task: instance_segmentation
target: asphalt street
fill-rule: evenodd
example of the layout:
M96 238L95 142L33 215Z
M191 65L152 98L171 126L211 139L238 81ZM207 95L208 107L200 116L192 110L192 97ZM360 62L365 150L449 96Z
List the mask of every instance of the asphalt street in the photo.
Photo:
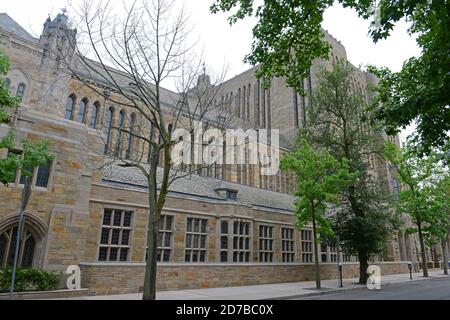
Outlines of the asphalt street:
M295 298L292 300L450 300L450 277L442 278L426 280L414 281L407 283L395 284L383 286L380 290L370 290L366 288L345 290L340 292L318 296L313 296L301 298Z

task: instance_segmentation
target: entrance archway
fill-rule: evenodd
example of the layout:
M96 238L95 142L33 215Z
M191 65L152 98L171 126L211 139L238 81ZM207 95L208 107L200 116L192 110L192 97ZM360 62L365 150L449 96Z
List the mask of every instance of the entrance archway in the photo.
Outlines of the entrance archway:
M13 265L16 246L16 241L17 237L18 225L10 228L1 234L0 235L0 266L2 267L9 266ZM32 267L36 246L36 241L35 237L31 231L27 228L25 228L21 242L19 247L18 266L23 267Z
M23 267L40 267L42 263L43 247L43 240L47 233L47 226L40 218L28 213L24 213L25 221L19 246L18 266ZM19 221L19 214L13 214L7 216L0 220L0 268L13 265Z

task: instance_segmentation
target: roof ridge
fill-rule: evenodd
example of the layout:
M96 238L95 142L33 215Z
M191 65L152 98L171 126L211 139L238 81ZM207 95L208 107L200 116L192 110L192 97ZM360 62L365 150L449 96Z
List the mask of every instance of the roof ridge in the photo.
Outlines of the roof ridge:
M29 41L35 41L38 40L34 37L16 21L9 15L5 12L1 12L3 13L0 13L0 28L1 28Z

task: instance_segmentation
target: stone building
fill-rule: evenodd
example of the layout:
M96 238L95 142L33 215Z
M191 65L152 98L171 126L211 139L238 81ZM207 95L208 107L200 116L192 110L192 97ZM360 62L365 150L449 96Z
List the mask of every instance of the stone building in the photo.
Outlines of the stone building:
M32 183L33 191L26 213L25 238L21 245L19 264L61 272L71 265L80 265L83 285L93 294L136 292L142 289L146 242L147 217L146 182L136 169L116 167L99 170L105 160L98 151L104 148L98 132L109 135L113 124L124 119L123 114L109 102L63 71L57 58L50 55L57 42L61 45L76 33L67 24L67 16L60 14L54 19L47 19L39 40L33 37L5 13L0 13L0 48L10 57L11 67L6 79L11 94L20 96L21 102L16 117L17 141L49 139L55 159L45 167L33 168ZM296 230L292 191L293 177L285 173L274 176L259 176L256 169L245 166L228 172L224 169L206 170L177 181L170 189L160 226L160 240L158 252L158 289L169 289L229 286L296 281L312 279L314 275L311 229ZM254 75L254 67L230 79L223 84L219 103L230 105L230 111L249 128L281 128L281 149L288 150L298 128L302 125L309 100L286 86L282 79L273 79L270 89L264 89ZM0 267L9 263L13 257L14 234L17 230L18 214L23 178L22 172L17 172L15 180L7 186L0 186ZM414 237L400 231L397 239L387 244L385 254L378 263L384 273L407 272L406 260L417 261L417 243ZM324 278L336 277L337 248L322 245L321 249L322 273ZM373 159L374 171L385 177L386 187L394 192L397 187L388 163ZM374 80L373 76L355 68L353 84L367 94L367 85ZM343 252L340 259L344 264L344 276L356 276L358 268L357 260ZM327 34L327 38L333 47L331 59L346 59L345 47ZM311 68L311 77L305 80L305 89L314 90L319 62ZM163 95L168 103L176 98L176 93L165 90ZM9 127L0 125L0 136L4 135ZM17 148L9 152L22 153L18 142ZM126 149L132 153L131 141ZM133 115L129 115L126 121L133 121Z

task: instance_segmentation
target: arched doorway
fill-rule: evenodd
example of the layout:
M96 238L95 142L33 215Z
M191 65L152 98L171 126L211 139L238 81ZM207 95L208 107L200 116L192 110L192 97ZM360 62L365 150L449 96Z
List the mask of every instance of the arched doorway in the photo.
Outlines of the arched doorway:
M48 227L40 218L25 211L24 216L24 225L21 236L21 240L19 245L18 266L21 267L42 267L44 251L44 245ZM16 245L17 234L19 222L19 214L15 213L0 219L0 268L13 265Z
M0 235L0 267L11 266L13 265L15 252L18 226L13 226L8 229L1 234ZM32 231L29 228L25 227L19 248L18 262L18 266L23 267L32 267L35 253L36 245L36 238Z

